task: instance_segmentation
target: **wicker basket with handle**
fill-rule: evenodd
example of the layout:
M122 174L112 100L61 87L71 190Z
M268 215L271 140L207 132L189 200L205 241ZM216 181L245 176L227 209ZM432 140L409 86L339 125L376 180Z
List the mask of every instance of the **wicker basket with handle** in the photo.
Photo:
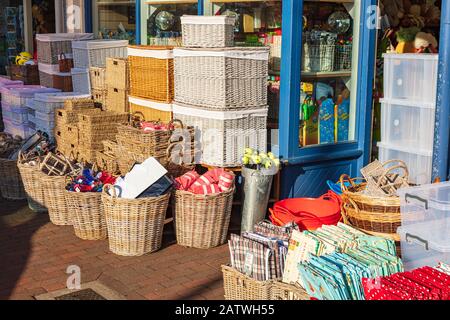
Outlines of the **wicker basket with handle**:
M26 195L24 187L20 173L17 165L17 161L3 158L0 158L0 193L3 198L10 200L18 200L25 199Z
M132 96L128 96L129 107L130 113L134 114L137 113L142 113L144 121L157 121L168 122L173 119L172 114L172 104L157 102Z
M241 273L235 269L229 266L223 265L222 264L223 282L226 300L271 300L271 288L274 280L262 281L258 281L246 275Z
M206 249L218 246L224 244L226 241L231 213L234 190L234 187L231 190L217 194L205 195L194 194L190 192L179 190L175 190L173 200L174 218L177 242L181 246Z
M130 75L130 95L143 98L166 103L171 103L173 99L174 93L173 58L172 47L158 46L128 46L128 56Z
M17 164L27 197L29 208L36 212L43 212L47 211L45 204L46 194L47 192L42 185L42 177L45 175L39 169L39 159L35 160L36 163L32 164L30 163L26 163L24 157L20 154Z
M116 188L110 185L105 185L102 194L102 200L107 221L109 240L109 248L113 253L124 256L138 256L159 250L162 243L163 227L170 196L170 192L158 197L146 197L135 199L127 199L117 197Z

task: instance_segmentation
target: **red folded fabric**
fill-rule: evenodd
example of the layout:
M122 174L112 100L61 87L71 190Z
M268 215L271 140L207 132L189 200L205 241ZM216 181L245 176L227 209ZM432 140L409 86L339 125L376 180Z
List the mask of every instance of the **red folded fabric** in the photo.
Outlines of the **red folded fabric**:
M182 176L175 179L176 184L176 188L179 190L188 190L191 185L201 176L194 170L191 171L186 173Z
M187 173L182 176L175 179L177 189L191 192L195 194L212 194L229 191L233 187L234 181L234 175L232 172L228 172L222 169L214 169L207 172L201 176L195 171L191 171Z
M217 184L209 184L211 185L207 185L193 186L187 190L195 194L214 194L222 192Z

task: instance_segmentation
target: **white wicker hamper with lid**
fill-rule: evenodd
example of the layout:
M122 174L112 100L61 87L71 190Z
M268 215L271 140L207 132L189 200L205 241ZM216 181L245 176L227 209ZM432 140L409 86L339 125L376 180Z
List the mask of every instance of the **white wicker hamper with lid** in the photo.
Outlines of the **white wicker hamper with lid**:
M93 33L56 33L52 34L36 34L37 47L38 63L54 64L58 64L58 56L62 53L69 55L72 53L72 41L75 40L80 41L89 40L93 39Z
M234 44L234 34L235 18L228 16L199 16L185 15L180 18L182 27L182 43L184 47L215 48L232 47Z
M244 149L248 147L265 152L267 143L267 123L268 107L266 106L257 109L234 111L218 111L201 108L196 108L176 103L172 105L174 119L180 120L185 126L195 126L195 141L200 141L201 145L196 147L202 150L201 162L210 165L224 167L234 167L240 165L242 156Z
M78 41L72 41L72 47L74 63L74 68L106 67L106 57L124 58L127 57L127 52L128 40L104 40Z
M234 47L222 49L196 49L192 48L174 49L175 102L219 110L241 109L267 106L267 82L268 70L269 48L265 47L243 48Z

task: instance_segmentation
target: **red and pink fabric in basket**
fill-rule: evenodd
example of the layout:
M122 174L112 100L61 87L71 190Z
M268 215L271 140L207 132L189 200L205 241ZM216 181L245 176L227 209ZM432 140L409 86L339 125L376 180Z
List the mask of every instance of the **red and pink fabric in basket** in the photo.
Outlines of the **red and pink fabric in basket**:
M182 176L175 179L177 189L191 192L195 194L214 194L229 191L233 187L234 181L234 174L223 169L214 169L207 172L201 176L195 171L191 171L187 173Z

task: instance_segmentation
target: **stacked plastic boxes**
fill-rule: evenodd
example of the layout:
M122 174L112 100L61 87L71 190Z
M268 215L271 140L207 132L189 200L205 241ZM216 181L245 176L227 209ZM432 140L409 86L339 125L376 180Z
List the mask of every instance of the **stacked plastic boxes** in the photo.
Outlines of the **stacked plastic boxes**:
M380 161L386 161L392 159L399 159L404 161L409 168L410 182L416 184L425 184L431 182L432 158L436 101L436 93L438 58L438 54L384 54L384 97L381 101L381 140L378 144Z
M65 57L72 57L72 40L86 40L93 39L93 33L57 33L55 34L36 34L39 74L41 85L61 89L65 91L72 91L72 80L70 72L61 72L59 64L59 58L63 53Z
M1 88L2 88L6 86L19 85L23 85L23 82L21 81L14 81L10 80L7 78L0 77L0 102L1 100ZM0 131L3 131L4 127L2 115L2 108L0 108Z
M19 135L23 138L27 138L35 132L34 119L33 111L27 105L28 100L33 97L37 93L46 93L57 92L60 90L34 85L17 85L15 86L6 86L1 89L2 99L2 106L3 120L5 128L5 132L15 135Z
M196 140L200 142L202 154L200 161L208 165L223 167L232 167L240 165L243 152L246 147L254 148L262 152L266 152L267 136L267 85L269 48L263 47L229 47L232 43L234 18L226 17L183 16L181 20L183 28L183 48L174 49L175 102L173 106L173 117L180 120L186 125L194 126L196 130Z

